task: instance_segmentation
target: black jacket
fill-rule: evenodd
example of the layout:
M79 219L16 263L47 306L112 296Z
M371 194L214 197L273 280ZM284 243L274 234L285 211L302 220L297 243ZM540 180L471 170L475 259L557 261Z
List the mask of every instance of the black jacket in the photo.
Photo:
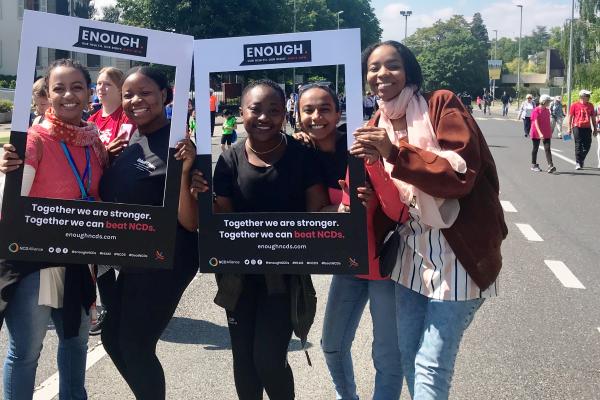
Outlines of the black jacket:
M66 339L78 336L81 319L81 307L88 313L91 306L95 300L96 295L94 283L87 265L68 265L65 274L65 288L63 304L63 328ZM0 259L0 328L2 327L4 319L4 314L11 298L20 280L30 274L52 266L39 263L16 261L11 261Z

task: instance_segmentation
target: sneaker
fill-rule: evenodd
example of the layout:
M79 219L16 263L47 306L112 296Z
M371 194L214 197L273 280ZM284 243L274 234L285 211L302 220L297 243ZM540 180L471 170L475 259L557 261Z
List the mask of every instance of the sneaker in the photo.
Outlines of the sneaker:
M556 167L552 166L549 166L547 170L548 173L552 173L556 172Z
M581 170L582 168L582 166L578 163L576 163L575 170Z
M536 164L532 166L531 169L532 171L536 172L540 172L542 171L539 166L539 165Z
M562 139L562 135L560 132L558 135L559 140L560 139Z
M96 336L101 334L102 330L102 326L103 320L104 320L106 315L106 311L102 310L98 315L98 317L96 321L90 326L89 335L92 336Z

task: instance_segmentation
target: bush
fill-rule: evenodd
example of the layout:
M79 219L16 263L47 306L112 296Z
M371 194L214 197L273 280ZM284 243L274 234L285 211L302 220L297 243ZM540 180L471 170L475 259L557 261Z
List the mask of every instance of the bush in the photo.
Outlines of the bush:
M15 89L16 87L16 80L11 80L9 83L9 88L11 89Z
M13 103L11 101L7 100L1 100L0 98L0 113L3 113L12 111L13 107Z
M9 88L9 83L5 80L0 80L0 88Z

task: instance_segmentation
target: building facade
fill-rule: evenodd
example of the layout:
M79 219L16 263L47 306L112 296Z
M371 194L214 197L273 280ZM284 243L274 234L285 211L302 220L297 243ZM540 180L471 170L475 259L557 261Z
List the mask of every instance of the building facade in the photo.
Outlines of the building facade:
M89 18L89 0L0 0L0 75L16 75L18 60L23 14L25 9L83 18ZM41 76L49 64L56 59L63 58L74 58L87 66L94 82L100 69L105 66L114 66L126 71L130 66L130 62L126 60L89 54L75 53L58 49L38 48L36 71L36 76ZM40 28L40 35L43 35L44 28Z

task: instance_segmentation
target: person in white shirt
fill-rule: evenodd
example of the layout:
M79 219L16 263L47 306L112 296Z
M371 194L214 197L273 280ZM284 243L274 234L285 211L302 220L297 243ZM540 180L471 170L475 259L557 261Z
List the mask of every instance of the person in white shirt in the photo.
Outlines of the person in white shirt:
M533 100L533 96L531 94L527 94L526 99L521 105L517 119L523 119L524 129L524 136L528 138L531 128L531 114L535 107Z

